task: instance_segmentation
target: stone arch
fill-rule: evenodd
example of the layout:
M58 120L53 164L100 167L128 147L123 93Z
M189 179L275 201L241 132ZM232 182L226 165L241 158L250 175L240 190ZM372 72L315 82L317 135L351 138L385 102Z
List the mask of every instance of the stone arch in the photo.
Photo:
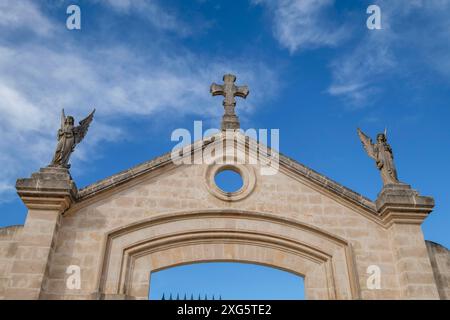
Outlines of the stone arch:
M101 268L98 287L100 295L105 299L116 298L124 298L147 299L151 272L179 265L200 262L225 261L245 262L264 265L285 270L305 277L305 293L307 299L356 299L360 297L360 292L350 244L346 241L329 233L294 220L280 217L272 214L234 210L209 210L203 211L180 212L160 215L111 231L106 238L103 261Z

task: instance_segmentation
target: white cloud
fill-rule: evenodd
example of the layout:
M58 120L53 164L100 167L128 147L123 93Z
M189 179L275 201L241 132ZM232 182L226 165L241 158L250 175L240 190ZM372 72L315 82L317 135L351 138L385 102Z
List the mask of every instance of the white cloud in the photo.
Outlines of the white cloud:
M171 31L184 36L190 35L192 33L191 26L187 23L184 20L181 16L167 10L167 8L163 8L157 1L153 0L99 0L101 4L112 8L117 12L124 14L134 14L143 17L154 26L161 30Z
M341 97L350 105L354 107L361 107L373 103L375 94L380 92L386 79L398 77L400 75L415 78L415 73L411 70L426 70L440 74L450 80L450 59L448 55L450 48L450 20L448 16L450 9L450 1L435 0L391 1L375 1L381 7L382 17L382 30L365 30L363 35L350 52L346 51L333 61L331 67L333 79L328 91L332 95ZM414 80L421 82L422 78Z
M238 102L239 114L244 116L277 91L276 72L262 62L233 59L202 57L169 43L163 47L149 46L142 55L121 45L97 46L93 48L81 47L62 32L53 34L50 39L46 36L44 41L39 41L43 35L39 34L33 40L26 43L5 43L0 41L0 133L0 200L9 198L14 190L13 186L17 177L24 177L48 164L52 157L56 142L55 134L58 128L61 108L65 108L67 114L74 115L77 121L83 118L95 107L98 111L86 139L77 149L72 160L84 161L97 155L99 143L106 140L115 140L127 135L121 121L125 117L135 117L141 115L152 115L156 117L167 114L179 117L189 114L198 114L200 119L219 118L222 112L220 99L211 97L209 93L209 86L212 81L219 82L225 72L236 72L239 84L248 84L252 92L247 101ZM11 30L16 27L6 26Z
M0 83L0 97L2 97L0 104L0 112L3 117L2 124L10 128L26 128L26 130L37 130L42 127L44 118L36 106L29 102L23 94L8 86L4 83Z
M373 83L396 67L396 60L391 50L388 45L389 41L384 31L370 33L353 51L350 55L346 55L333 61L331 65L333 80L333 84L328 88L328 93L335 96L344 96L348 102L350 107L361 107L376 93L381 90Z
M16 0L2 0L0 3L0 28L17 29L26 29L43 36L49 34L54 29L51 23L41 12L36 2L25 0L18 1Z
M133 1L129 0L103 0L104 3L111 6L117 10L124 11L129 11L133 4ZM143 2L139 0L135 0L134 3L141 3Z
M331 21L330 15L330 11L334 6L334 0L253 0L253 3L265 5L270 11L273 19L273 29L275 37L282 46L286 48L292 53L298 50L308 49L327 46L332 47L337 45L346 37L347 29L342 26L336 26L335 22Z

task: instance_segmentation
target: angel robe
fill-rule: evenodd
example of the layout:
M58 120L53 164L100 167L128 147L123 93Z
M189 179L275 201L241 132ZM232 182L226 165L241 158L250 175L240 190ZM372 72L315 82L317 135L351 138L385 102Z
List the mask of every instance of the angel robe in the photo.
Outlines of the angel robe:
M65 125L63 129L58 129L58 142L56 148L55 154L51 163L55 165L60 165L64 167L68 167L69 158L75 147L76 142L75 139L74 126L69 124L70 125Z
M376 156L376 164L381 173L382 178L385 185L388 184L394 184L398 183L397 171L394 164L392 151L390 146L386 143L379 142L374 145L374 152Z

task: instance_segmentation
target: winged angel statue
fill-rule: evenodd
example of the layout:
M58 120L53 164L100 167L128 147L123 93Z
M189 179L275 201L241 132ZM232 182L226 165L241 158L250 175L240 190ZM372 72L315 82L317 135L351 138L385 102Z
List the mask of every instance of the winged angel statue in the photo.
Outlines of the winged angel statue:
M71 116L65 116L64 108L62 109L61 120L61 127L58 131L57 136L58 141L55 153L50 166L55 167L70 168L70 164L68 164L69 159L77 144L81 142L85 136L88 130L89 126L93 119L95 111L95 108L86 118L79 122L79 126L74 126L74 118Z
M368 155L376 161L377 168L380 170L383 182L384 185L391 184L399 184L399 182L393 158L393 154L391 146L387 142L387 132L381 133L377 135L377 140L374 144L371 139L358 128L358 134L361 141Z

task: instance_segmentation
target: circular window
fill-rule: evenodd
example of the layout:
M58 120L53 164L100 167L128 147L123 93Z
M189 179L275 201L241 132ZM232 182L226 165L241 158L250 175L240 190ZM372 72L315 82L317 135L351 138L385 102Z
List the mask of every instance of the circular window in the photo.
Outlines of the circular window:
M240 174L237 172L233 170L229 169L226 169L217 173L216 174L214 180L217 186L223 191L229 193L236 192L240 190L243 186L243 180Z
M255 186L256 178L252 167L239 164L225 164L219 165L211 165L206 168L205 177L206 187L211 194L220 199L226 201L238 201L248 196L253 190Z

